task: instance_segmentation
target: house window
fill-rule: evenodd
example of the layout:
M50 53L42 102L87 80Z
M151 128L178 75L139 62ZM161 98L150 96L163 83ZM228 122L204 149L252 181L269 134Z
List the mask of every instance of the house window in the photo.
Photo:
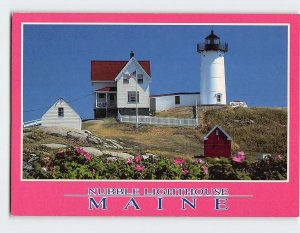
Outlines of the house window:
M138 84L143 84L143 74L138 74Z
M129 80L128 76L124 76L123 79L123 84L129 84Z
M105 98L105 94L103 93L99 93L98 96L99 99L104 99Z
M129 91L128 94L128 103L136 103L136 92L134 91ZM137 102L139 102L139 92L137 92Z
M60 108L62 107L58 108L58 117L64 117L64 108Z
M217 103L220 103L221 101L221 94L217 94L216 97L217 99Z
M179 105L180 103L180 96L175 96L175 105Z

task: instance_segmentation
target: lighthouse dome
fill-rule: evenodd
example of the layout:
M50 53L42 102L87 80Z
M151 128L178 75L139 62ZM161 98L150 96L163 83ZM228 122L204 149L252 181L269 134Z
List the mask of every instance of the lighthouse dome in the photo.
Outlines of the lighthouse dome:
M205 38L206 40L215 39L221 39L216 35L214 34L213 30L211 30L211 34L209 35Z
M216 35L215 35L213 30L211 30L211 33L206 37L205 38L205 43L203 43L197 44L197 52L202 53L200 52L209 51L219 51L224 52L224 53L228 51L228 44L226 43L222 43L220 42L220 38Z

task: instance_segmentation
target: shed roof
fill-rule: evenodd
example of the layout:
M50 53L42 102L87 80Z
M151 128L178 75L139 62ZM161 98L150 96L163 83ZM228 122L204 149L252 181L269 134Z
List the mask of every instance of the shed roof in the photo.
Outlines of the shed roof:
M115 81L115 79L128 62L129 61L91 61L91 81ZM150 63L150 61L139 61L139 63L148 75L151 76Z
M184 95L193 95L198 94L199 96L200 92L177 92L179 93L174 93L162 94L152 95L149 97L158 97L169 96Z
M215 132L213 131L217 128L223 132L227 138L227 140L232 140L232 139L227 132L218 125L216 125L209 131L210 132L206 134L204 138L204 140L208 140L209 135L213 132Z

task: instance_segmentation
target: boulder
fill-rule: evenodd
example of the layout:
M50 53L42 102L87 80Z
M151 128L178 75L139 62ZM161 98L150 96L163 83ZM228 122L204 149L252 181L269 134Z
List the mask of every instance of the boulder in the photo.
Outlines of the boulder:
M23 164L23 169L27 171L35 170L34 169L33 167L32 164L29 164L25 162Z
M28 164L32 164L35 160L38 160L38 157L34 156L36 157L32 157L28 160Z
M96 148L92 147L82 147L84 151L85 151L92 155L97 156L102 156L103 154L103 152Z
M144 157L142 158L146 160L146 159L153 158L155 159L159 156L149 153L147 153L140 156Z
M110 155L112 157L116 157L124 159L133 158L134 158L134 156L130 154L122 152L107 151L103 151L103 154L108 155Z
M39 127L39 129L45 133L56 136L59 136L66 137L69 129L64 128L60 127Z
M118 157L107 157L107 160L110 161L114 161L118 160Z
M72 138L78 140L82 142L85 142L87 140L88 134L82 131L68 131L67 133L67 137Z
M103 139L100 138L96 136L91 135L93 136L89 136L87 139L87 141L95 144L102 144L103 143Z
M50 143L48 144L43 144L40 146L50 149L57 149L66 148L67 146L62 144Z
M123 146L119 145L116 140L108 139L105 140L109 142L113 145L114 148L119 149L123 149Z

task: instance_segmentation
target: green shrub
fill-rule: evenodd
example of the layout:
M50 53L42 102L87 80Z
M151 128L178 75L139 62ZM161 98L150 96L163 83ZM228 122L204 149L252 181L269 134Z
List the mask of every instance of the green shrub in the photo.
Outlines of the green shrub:
M111 180L118 179L124 180L128 179L141 180L202 180L206 179L213 180L244 180L253 179L257 180L282 179L286 179L286 159L280 156L272 157L250 163L246 159L244 152L239 152L229 158L210 158L200 159L193 161L186 161L182 158L172 159L156 157L150 157L146 159L139 155L126 160L117 158L108 158L104 156L97 157L93 157L81 148L76 148L70 147L56 153L55 157L46 156L42 156L36 159L32 165L33 169L28 173L26 171L24 178L37 179L107 179Z

